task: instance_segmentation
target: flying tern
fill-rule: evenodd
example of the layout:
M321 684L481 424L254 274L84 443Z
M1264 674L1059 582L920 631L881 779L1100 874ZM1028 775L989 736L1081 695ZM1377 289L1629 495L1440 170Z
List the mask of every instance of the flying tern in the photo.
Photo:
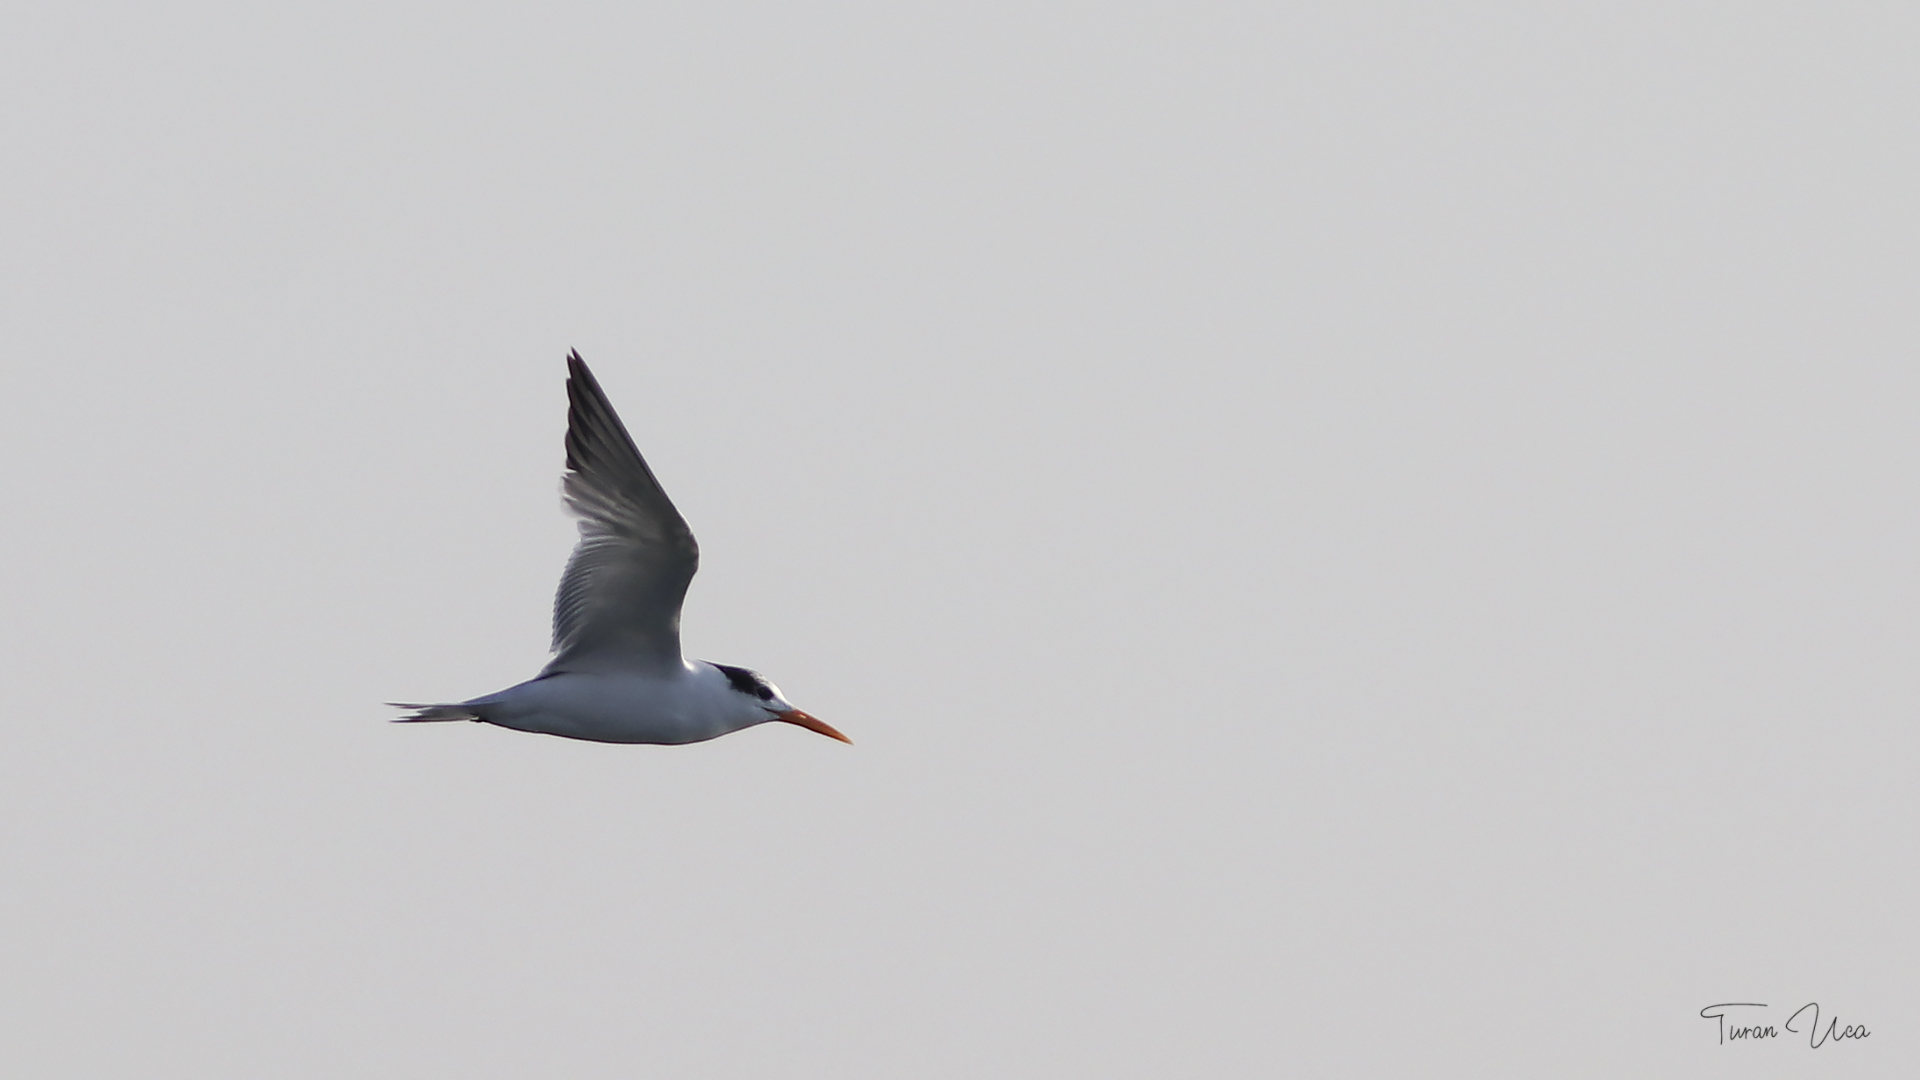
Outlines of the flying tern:
M680 606L698 563L698 547L689 528L649 468L595 378L575 350L568 357L569 424L566 439L565 503L578 521L580 539L568 562L554 603L552 659L537 677L496 693L458 703L394 705L411 711L397 722L479 721L521 731L611 743L685 744L707 740L773 720L793 724L844 742L852 741L831 726L790 704L773 684L751 669L683 658L679 637Z

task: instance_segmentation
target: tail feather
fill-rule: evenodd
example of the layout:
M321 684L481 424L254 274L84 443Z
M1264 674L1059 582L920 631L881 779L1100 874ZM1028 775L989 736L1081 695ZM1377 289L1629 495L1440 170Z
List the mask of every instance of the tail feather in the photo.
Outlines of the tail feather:
M402 723L466 721L477 721L481 719L471 706L460 704L427 704L393 703L389 702L390 706L402 709L413 710L412 714L396 718L393 722Z

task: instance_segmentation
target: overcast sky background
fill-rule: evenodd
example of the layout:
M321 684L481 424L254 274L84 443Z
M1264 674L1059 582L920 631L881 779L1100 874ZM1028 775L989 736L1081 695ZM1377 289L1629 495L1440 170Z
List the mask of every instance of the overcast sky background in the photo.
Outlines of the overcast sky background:
M1920 320L1916 319L1920 19L1908 5L414 4L15 5L0 41L0 675L0 1066L16 1076L433 1077L1898 1076L1920 1059L1915 795L1920 766ZM565 351L587 357L704 548L684 623L689 654L758 668L856 746L775 724L688 748L602 746L470 725L388 726L381 701L473 697L531 676L544 661L550 597L574 534L558 508ZM1707 1004L1820 1005L1874 1033L1862 1043L1717 1045Z

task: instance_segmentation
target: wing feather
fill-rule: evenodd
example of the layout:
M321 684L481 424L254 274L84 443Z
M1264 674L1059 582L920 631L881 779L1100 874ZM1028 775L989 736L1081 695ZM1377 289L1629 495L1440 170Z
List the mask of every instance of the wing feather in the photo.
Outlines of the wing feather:
M680 665L679 616L685 593L698 565L698 548L691 531L651 471L586 364L575 351L568 358L569 425L566 439L567 471L563 483L565 502L577 520L581 538L569 560L554 602L553 657L545 672L663 670Z

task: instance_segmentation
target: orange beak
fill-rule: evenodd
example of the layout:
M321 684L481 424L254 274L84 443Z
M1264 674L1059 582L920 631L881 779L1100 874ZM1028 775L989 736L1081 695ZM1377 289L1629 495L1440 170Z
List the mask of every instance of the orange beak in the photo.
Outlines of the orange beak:
M831 726L803 711L797 709L777 714L774 719L796 725L825 736L850 744L852 741Z

